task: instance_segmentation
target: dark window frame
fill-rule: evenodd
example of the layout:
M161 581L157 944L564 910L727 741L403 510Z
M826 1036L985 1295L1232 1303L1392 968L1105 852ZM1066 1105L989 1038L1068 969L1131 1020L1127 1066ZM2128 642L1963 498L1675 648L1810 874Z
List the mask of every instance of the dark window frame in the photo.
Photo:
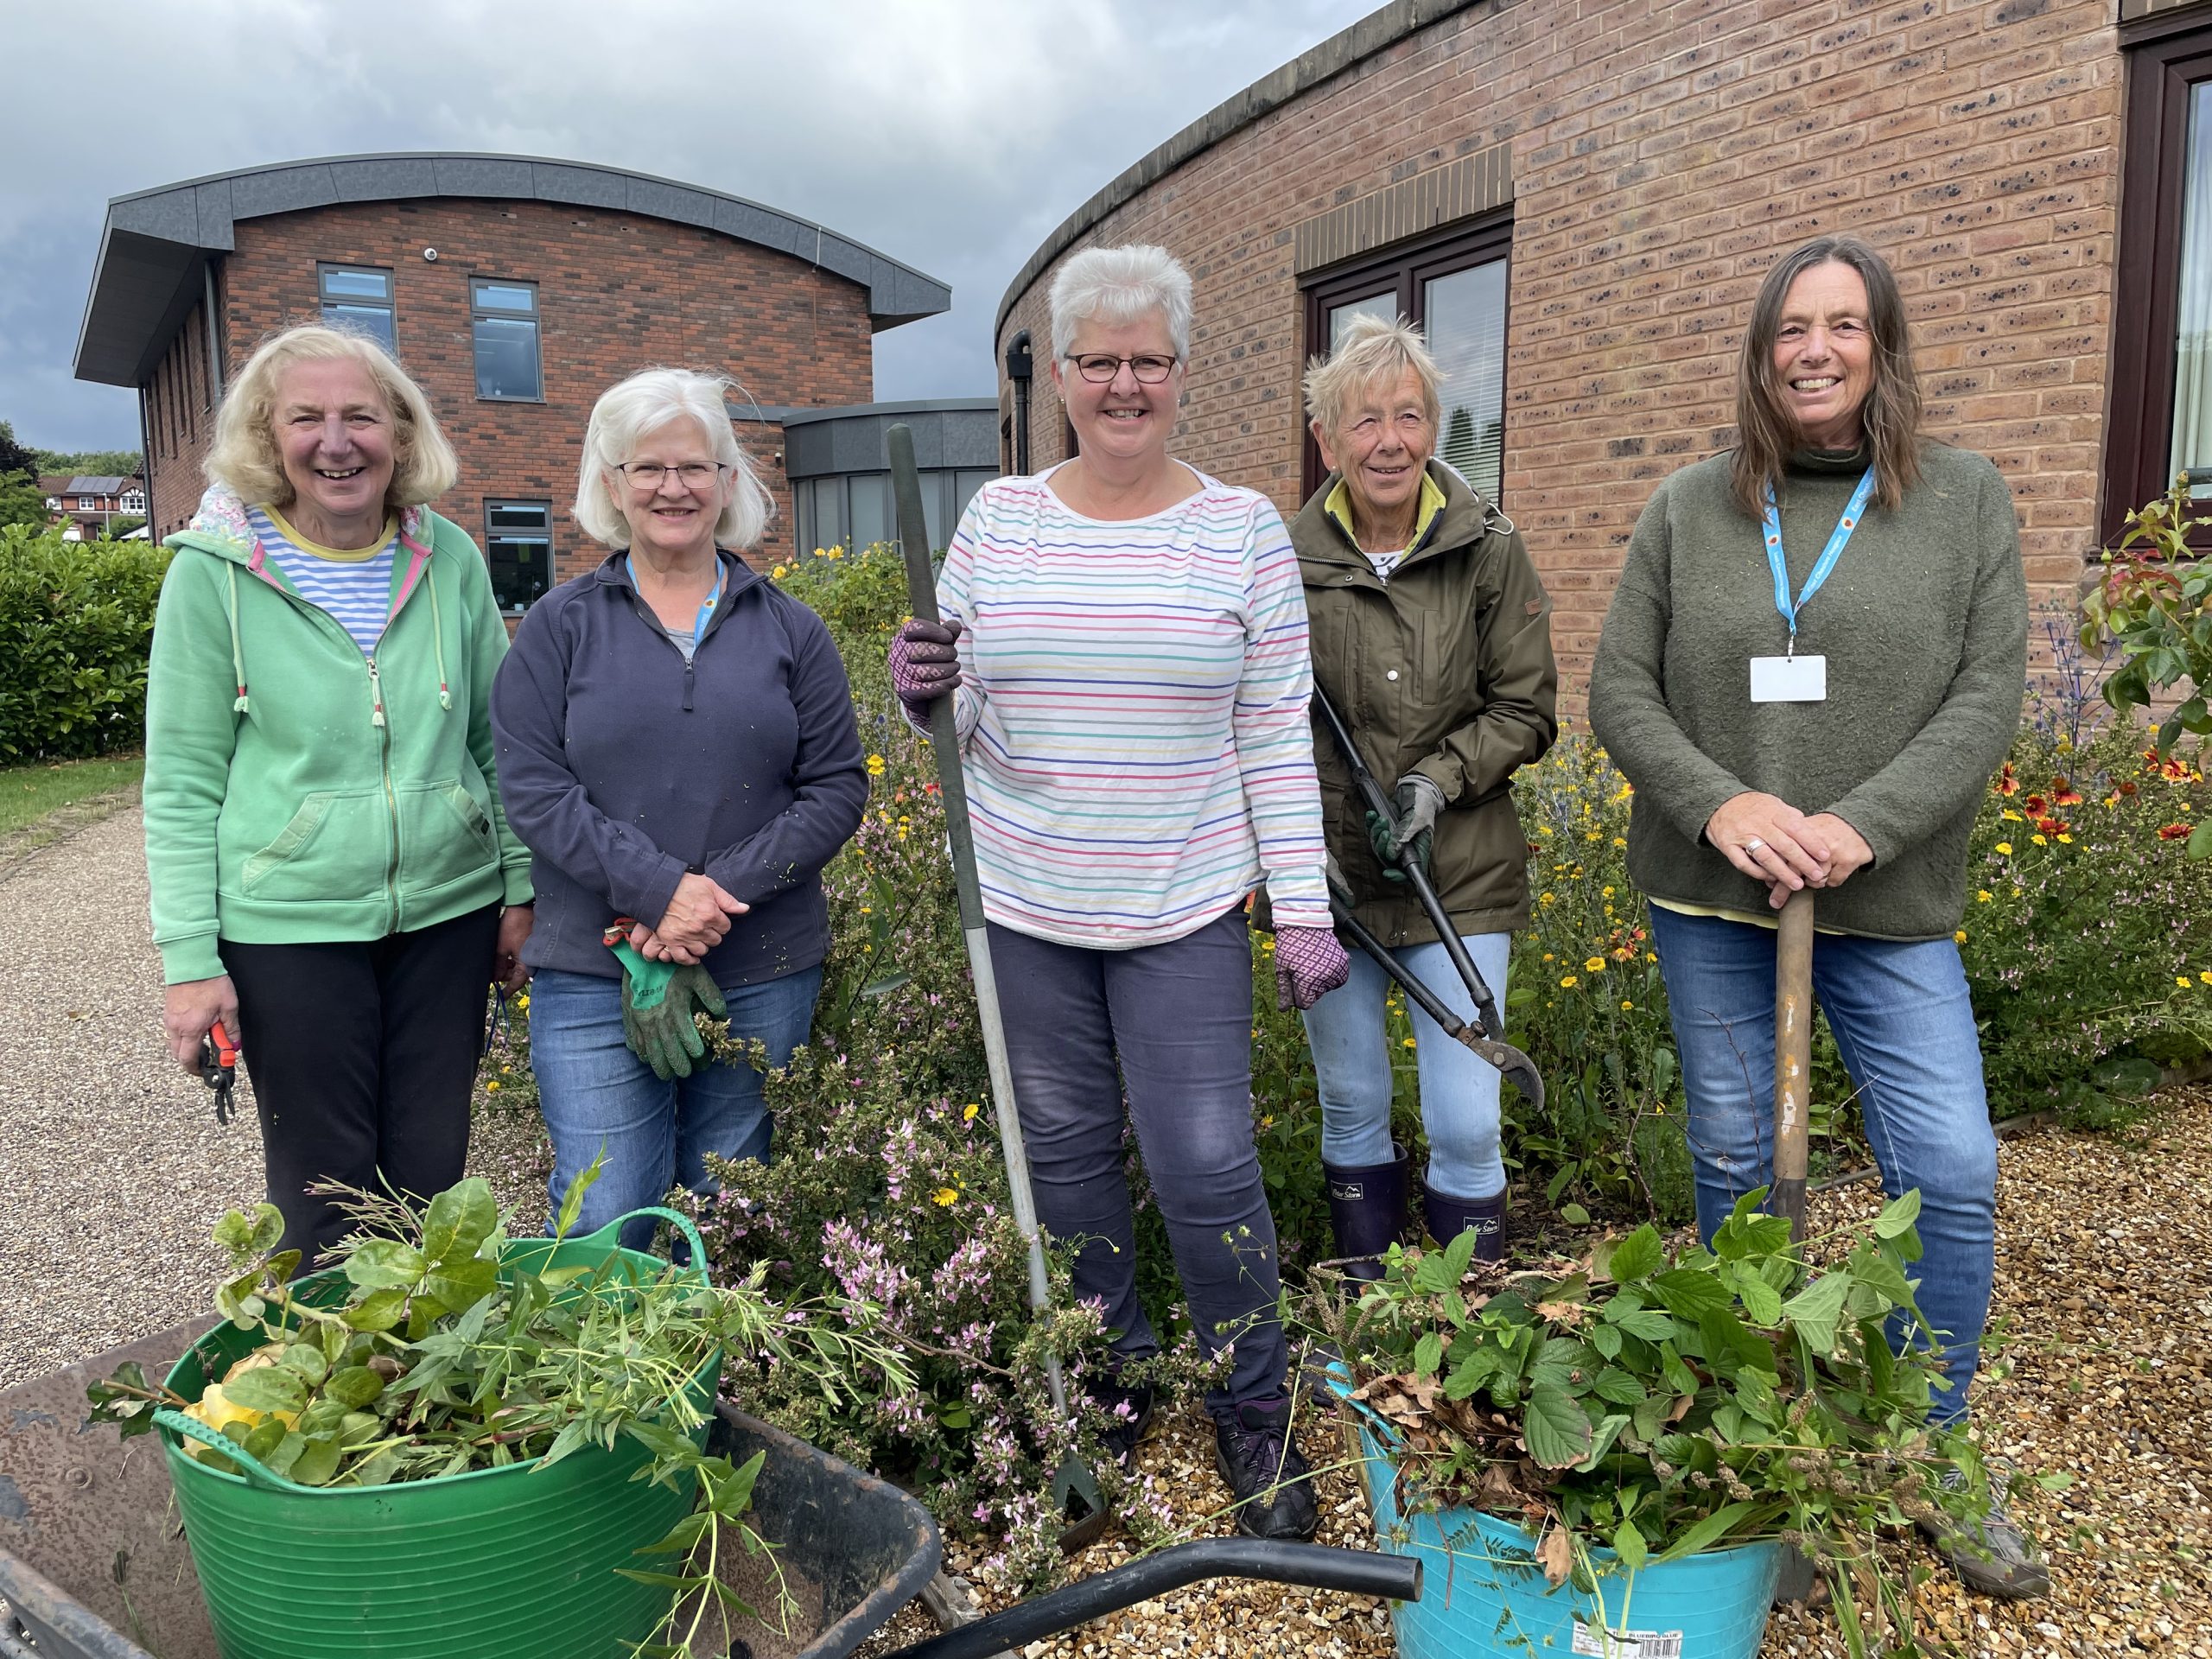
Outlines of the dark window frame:
M499 564L493 554L493 543L537 539L533 534L510 527L494 527L493 514L499 511L543 512L544 518L543 541L545 556L544 583L539 593L517 605L499 596L497 577L493 575L495 599L503 615L518 615L554 586L553 501L541 498L485 498L482 503L486 569L495 574Z
M543 315L539 284L534 281L471 273L468 279L472 379L477 400L508 403L543 404L546 401L543 334ZM531 325L537 392L530 397L484 392L477 356L476 324L486 320L505 321L526 321ZM527 289L532 301L529 310L485 305L479 298L480 289L487 287Z
M388 319L391 334L391 346L396 359L397 352L396 273L392 268L336 261L316 261L319 316L330 322L328 309L333 304L360 310L381 308ZM384 280L386 293L381 304L356 296L331 294L327 279L333 273L378 276Z
M2184 173L2193 89L2212 79L2212 21L2196 12L2181 17L2156 17L2122 35L2128 49L2110 395L2098 530L2105 544L2118 539L2126 512L2166 493L2171 448ZM2199 535L2192 543L2212 551L2212 536Z
M1510 270L1514 217L1509 207L1441 231L1406 239L1304 276L1300 283L1305 315L1306 357L1320 354L1328 348L1327 315L1332 309L1394 285L1397 292L1399 314L1419 324L1424 321L1422 303L1426 283L1478 265L1505 259L1509 264L1505 337L1510 341L1511 312ZM1302 498L1311 496L1328 473L1304 411L1301 372L1300 406Z

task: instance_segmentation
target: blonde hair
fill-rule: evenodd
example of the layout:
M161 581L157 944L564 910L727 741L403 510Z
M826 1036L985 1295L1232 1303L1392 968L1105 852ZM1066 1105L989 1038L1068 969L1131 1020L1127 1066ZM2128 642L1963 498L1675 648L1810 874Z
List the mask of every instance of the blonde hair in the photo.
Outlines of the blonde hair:
M1342 335L1326 358L1317 356L1309 360L1303 385L1310 417L1325 434L1336 434L1346 406L1358 393L1377 385L1394 385L1410 367L1421 381L1426 416L1433 425L1440 419L1440 374L1419 327L1404 318L1362 314L1349 319Z
M585 437L573 514L577 524L594 540L616 549L628 548L632 539L629 524L609 493L608 476L631 458L643 436L678 417L691 419L732 478L731 497L715 524L715 544L737 550L758 543L772 512L772 499L760 482L736 436L724 399L737 384L724 375L655 366L634 373L602 394L593 407Z
M378 387L394 420L393 469L385 500L388 511L423 505L442 497L458 480L458 461L440 429L428 398L377 341L363 334L318 322L291 327L263 340L239 372L217 410L212 445L202 466L206 477L252 504L289 505L296 493L284 471L272 421L282 378L290 366L308 361L352 361L360 365Z
M1185 268L1163 248L1147 244L1086 249L1068 258L1055 276L1048 296L1054 358L1064 359L1071 349L1076 331L1086 321L1121 326L1140 321L1155 310L1163 314L1177 360L1187 360L1192 308L1192 282Z

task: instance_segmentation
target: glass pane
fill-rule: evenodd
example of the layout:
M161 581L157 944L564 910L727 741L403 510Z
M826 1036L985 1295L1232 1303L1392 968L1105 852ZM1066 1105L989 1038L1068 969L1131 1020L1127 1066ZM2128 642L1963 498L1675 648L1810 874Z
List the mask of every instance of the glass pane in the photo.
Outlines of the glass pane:
M893 538L887 504L889 479L884 474L854 475L849 480L853 545L857 549Z
M1442 415L1437 454L1487 499L1497 500L1501 486L1507 264L1498 260L1428 281L1425 285L1423 320L1427 344L1441 373L1440 401Z
M792 482L793 520L795 551L804 556L820 544L814 534L813 481L802 480Z
M475 304L481 308L535 313L535 291L531 287L480 282L474 284Z
M324 268L321 273L322 292L327 298L365 298L388 302L391 296L390 272L379 270Z
M485 398L536 399L541 396L537 324L531 321L479 317L473 323L478 397Z
M388 353L397 356L392 311L388 307L327 302L322 306L322 315L326 322L363 334L379 341Z
M1369 315L1393 321L1398 315L1397 294L1395 287L1374 295L1331 308L1327 315L1332 350L1342 338L1344 327L1356 316Z
M2192 88L2183 197L2180 276L2176 348L2175 400L2170 475L2189 474L2191 497L2212 499L2212 80Z
M815 512L814 534L811 550L843 545L845 537L844 500L844 480L842 476L817 479L813 483Z
M487 504L487 527L492 531L544 531L550 529L550 507L544 504L500 502Z
M998 474L992 472L979 470L963 470L957 474L953 520L956 525L981 487Z
M954 482L954 474L944 472L924 472L920 479L927 540L932 552L941 551L946 545L952 523L946 515L946 498Z
M510 537L487 537L486 556L496 600L504 609L522 609L548 589L550 577L551 551L550 541L541 538Z

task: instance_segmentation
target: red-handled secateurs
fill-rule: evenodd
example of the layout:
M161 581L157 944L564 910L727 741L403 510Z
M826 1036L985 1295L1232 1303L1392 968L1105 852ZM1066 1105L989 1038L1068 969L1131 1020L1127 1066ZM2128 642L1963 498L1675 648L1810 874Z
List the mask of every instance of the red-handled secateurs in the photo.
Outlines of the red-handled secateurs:
M214 1108L218 1125L227 1125L232 1117L236 1070L239 1052L219 1020L212 1025L202 1044L200 1073L202 1080L213 1092Z

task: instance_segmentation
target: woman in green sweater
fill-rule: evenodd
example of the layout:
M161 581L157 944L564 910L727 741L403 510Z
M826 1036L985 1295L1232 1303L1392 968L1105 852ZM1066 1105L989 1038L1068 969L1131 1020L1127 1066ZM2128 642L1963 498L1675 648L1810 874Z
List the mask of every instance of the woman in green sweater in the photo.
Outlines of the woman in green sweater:
M1755 301L1738 376L1738 448L1676 472L1661 485L1637 522L1593 667L1591 726L1636 788L1628 861L1650 909L1688 1096L1700 1229L1708 1241L1740 1194L1770 1184L1775 980L1774 913L1796 889L1821 890L1813 981L1859 1096L1888 1192L1922 1192L1919 1306L1942 1341L1949 1386L1931 1414L1955 1422L1965 1414L1993 1281L1996 1164L1971 1002L1954 935L1963 910L1967 838L1982 791L2017 730L2024 679L2027 602L2009 487L1986 458L1925 441L1902 302L1887 264L1855 238L1808 242L1772 267ZM1937 1539L1971 1586L2005 1597L2041 1594L2047 1577L1999 1509L1977 1535Z

